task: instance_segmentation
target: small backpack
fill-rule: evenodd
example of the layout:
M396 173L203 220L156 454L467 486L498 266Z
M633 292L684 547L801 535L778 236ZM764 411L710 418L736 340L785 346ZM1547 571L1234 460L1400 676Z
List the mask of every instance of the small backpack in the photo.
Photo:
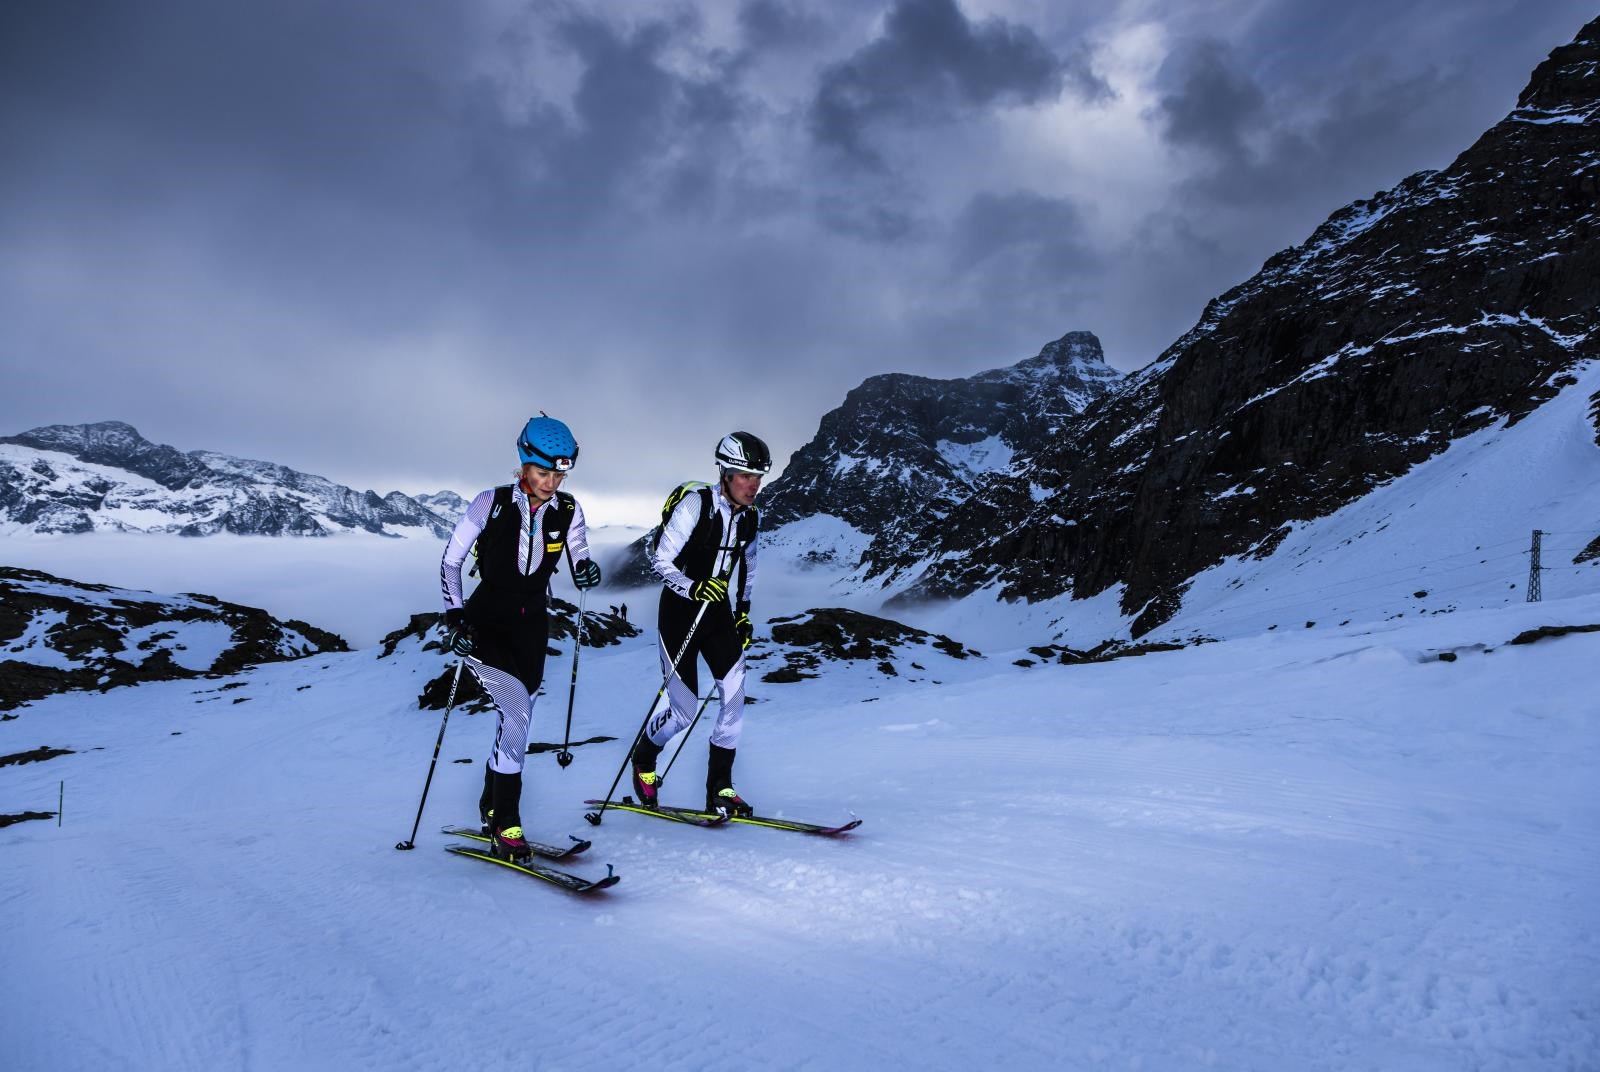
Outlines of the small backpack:
M698 494L700 501L699 517L685 545L684 551L691 549L704 550L708 545L716 548L721 526L712 521L713 497L713 486L703 481L686 481L672 490L664 502L660 523L647 537L648 552L653 557L659 547L662 534L672 515L683 500L691 494ZM758 523L758 512L752 507L740 512L737 520L735 549L740 573L740 588L743 588L745 572L744 550L754 539Z

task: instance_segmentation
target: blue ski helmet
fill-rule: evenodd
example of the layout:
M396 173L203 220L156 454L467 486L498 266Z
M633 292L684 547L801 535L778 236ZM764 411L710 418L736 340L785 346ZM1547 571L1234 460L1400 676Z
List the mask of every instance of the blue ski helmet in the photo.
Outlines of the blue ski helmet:
M520 461L524 464L532 464L558 472L566 472L572 469L578 456L579 448L570 430L562 421L542 415L529 420L518 439L517 446Z

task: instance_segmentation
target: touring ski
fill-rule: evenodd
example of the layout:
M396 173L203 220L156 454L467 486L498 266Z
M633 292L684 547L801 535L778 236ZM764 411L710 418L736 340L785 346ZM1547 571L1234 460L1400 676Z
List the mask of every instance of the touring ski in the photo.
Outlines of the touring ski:
M569 835L574 844L563 847L532 841L526 841L529 847L536 856L552 860L559 860L582 853L591 846L591 842ZM491 838L475 828L448 826L441 829L444 834L462 837L489 844Z
M535 862L519 863L502 859L485 852L459 845L447 845L446 850L455 855L468 857L496 864L538 878L574 893L586 893L606 889L620 881L620 876L616 875L611 865L607 865L608 874L604 878L592 880Z
M728 822L803 833L819 836L836 836L852 830L861 825L863 820L856 817L841 825L827 826L792 820L755 815L747 816L734 815L726 818ZM713 817L721 814L662 805L661 811L679 817L695 819Z
M822 836L837 836L857 828L864 821L858 817L841 825L827 826L779 818L760 816L728 816L723 814L662 805L652 809L635 803L631 797L624 797L622 801L587 800L586 805L605 805L607 809L620 810L649 815L669 821L701 826L717 826L736 823Z
M626 796L620 801L604 801L596 799L586 800L585 804L598 806L603 805L608 810L618 810L647 815L673 822L706 827L723 825L728 821L726 816L683 811L679 813L678 809L655 809L636 804L630 796ZM585 814L590 822L598 825L598 811Z

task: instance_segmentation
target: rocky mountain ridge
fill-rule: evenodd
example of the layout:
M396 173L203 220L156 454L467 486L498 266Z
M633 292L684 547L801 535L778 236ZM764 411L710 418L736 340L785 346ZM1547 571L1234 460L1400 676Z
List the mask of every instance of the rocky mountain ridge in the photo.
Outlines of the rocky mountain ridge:
M1598 18L1540 65L1511 113L1442 171L1417 173L1387 192L1337 211L1302 244L1273 256L1258 274L1210 303L1200 321L1149 366L1100 399L1022 465L985 478L960 510L927 520L894 551L874 542L870 572L911 582L902 599L960 596L994 583L1004 599L1087 598L1121 584L1120 604L1135 637L1172 616L1194 574L1232 555L1267 555L1294 522L1328 514L1439 452L1457 438L1498 421L1516 421L1574 382L1570 371L1600 350L1600 29Z
M1024 463L1067 423L1116 386L1122 375L1105 363L1099 339L1089 331L1074 331L1046 345L1036 357L964 378L942 379L899 373L872 376L848 393L842 404L822 417L815 437L794 453L782 475L762 495L764 527L771 529L816 513L832 514L867 532L880 533L965 495L970 482L988 473L1005 473Z
M107 689L149 681L229 675L258 664L350 649L340 637L297 620L279 621L264 611L200 595L160 595L68 580L37 571L0 566L0 713L61 691Z
M792 454L782 475L761 492L762 531L769 534L790 523L821 515L832 515L868 535L873 543L868 559L885 560L914 553L905 541L929 516L940 517L980 479L1020 467L1093 401L1112 391L1122 375L1105 363L1099 339L1089 331L1073 331L1044 346L1035 357L963 378L940 379L897 372L870 377L848 392L842 404L822 417L815 437ZM625 586L656 583L642 553L649 533L607 565L610 584Z
M399 493L362 492L280 465L201 450L186 452L147 440L129 424L112 421L81 425L52 425L0 438L0 524L38 533L81 533L99 530L176 533L192 537L216 534L318 536L354 531L393 536L411 532L446 539L464 503L452 491L416 498Z

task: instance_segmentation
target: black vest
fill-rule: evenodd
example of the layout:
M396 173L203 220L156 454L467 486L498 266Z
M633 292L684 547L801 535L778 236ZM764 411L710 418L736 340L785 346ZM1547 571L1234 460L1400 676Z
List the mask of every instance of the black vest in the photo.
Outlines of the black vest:
M714 507L714 490L708 486L695 492L701 500L699 519L678 555L673 560L675 566L693 581L711 578L720 551L731 552L730 566L737 563L741 570L739 589L744 586L744 549L754 540L759 522L757 508L748 507L735 513L731 543L724 543L720 514Z
M523 528L521 514L513 498L513 485L503 485L496 488L490 516L476 542L477 568L481 581L468 602L474 613L517 612L520 608L545 605L547 585L565 549L569 527L575 515L575 501L571 495L558 490L543 514L543 532L534 534L531 560L536 564L526 575L522 572L518 559Z

